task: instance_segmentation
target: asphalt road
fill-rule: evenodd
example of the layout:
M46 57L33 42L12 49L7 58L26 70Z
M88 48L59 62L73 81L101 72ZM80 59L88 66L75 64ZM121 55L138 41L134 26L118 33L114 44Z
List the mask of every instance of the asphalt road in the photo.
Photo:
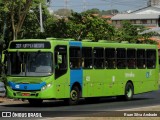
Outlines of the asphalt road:
M147 93L136 95L134 95L134 97L132 101L119 101L113 97L114 98L103 98L97 103L92 104L88 104L83 100L81 100L79 105L71 106L65 105L63 101L57 101L53 100L49 101L44 101L44 103L40 106L34 107L28 104L28 102L20 103L6 104L8 103L0 103L0 111L4 111L31 112L41 112L45 114L45 116L51 116L55 117L66 116L82 116L89 113L101 112L110 111L115 111L119 110L128 109L139 107L143 107L150 106L160 105L160 90L158 91Z

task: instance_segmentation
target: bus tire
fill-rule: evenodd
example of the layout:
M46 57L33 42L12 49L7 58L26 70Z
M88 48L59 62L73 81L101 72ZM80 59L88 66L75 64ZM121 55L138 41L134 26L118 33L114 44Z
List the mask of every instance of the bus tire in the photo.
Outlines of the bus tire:
M43 101L42 99L28 99L29 104L35 106L41 105Z
M124 96L125 100L130 101L128 100L132 100L134 92L134 90L133 86L131 82L128 82L125 87L125 95Z
M70 94L70 98L64 101L68 103L67 104L71 105L75 105L78 104L80 97L80 91L78 87L76 86L74 86L71 91Z

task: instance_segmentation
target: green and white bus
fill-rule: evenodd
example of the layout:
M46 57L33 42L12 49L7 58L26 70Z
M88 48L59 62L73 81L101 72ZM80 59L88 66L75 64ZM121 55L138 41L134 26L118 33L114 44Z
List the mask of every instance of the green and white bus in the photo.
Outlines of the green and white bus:
M119 43L106 43L102 41L96 42L90 42L86 40L82 41L74 41L71 39L61 39L51 38L49 39L31 39L17 40L10 42L9 46L6 53L7 59L7 96L10 98L28 99L29 103L34 104L40 104L43 100L56 99L60 99L65 101L71 104L77 104L80 98L93 101L101 97L114 96L118 98L123 98L127 100L131 100L134 94L144 93L147 92L154 91L159 89L158 80L159 67L158 52L157 45L141 44Z

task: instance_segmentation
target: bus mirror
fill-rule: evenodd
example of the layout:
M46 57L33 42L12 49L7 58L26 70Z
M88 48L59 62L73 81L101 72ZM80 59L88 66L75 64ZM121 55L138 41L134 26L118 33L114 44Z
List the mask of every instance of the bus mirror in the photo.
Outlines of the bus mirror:
M7 50L3 51L2 52L1 59L1 63L4 63L5 58L5 54L9 53L8 52Z
M62 55L58 55L57 59L58 58L58 59L57 62L58 60L58 64L62 64Z
M4 56L3 52L1 58L1 63L4 63L5 54Z

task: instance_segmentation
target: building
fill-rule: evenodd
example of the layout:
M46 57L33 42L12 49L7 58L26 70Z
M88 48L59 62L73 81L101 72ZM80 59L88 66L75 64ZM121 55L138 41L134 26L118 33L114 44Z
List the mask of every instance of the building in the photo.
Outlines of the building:
M131 12L131 11L127 13L122 14L118 14L114 16L111 18L112 22L113 25L117 27L121 27L122 23L122 21L126 21L125 20L129 21L134 25L143 25L151 29L143 32L145 33L153 31L154 32L160 33L160 0L149 0L148 2L148 6ZM157 41L159 45L158 46L160 52L160 38L156 36L155 35L152 39L151 37L152 40Z
M160 0L149 0L148 2L148 6L153 6L160 5Z
M122 21L126 20L131 22L132 24L137 25L143 25L150 28L156 27L160 27L160 0L149 0L148 5L147 7L136 10L128 13L122 14L118 14L114 16L111 18L113 25L115 25L117 27L121 27L121 25Z
M121 27L121 25L122 21L126 20L131 22L132 24L137 25L144 25L144 26L152 28L153 27L160 27L160 6L151 6L144 8L134 11L130 13L122 14L118 14L114 16L111 18L113 25L115 25L117 27Z

